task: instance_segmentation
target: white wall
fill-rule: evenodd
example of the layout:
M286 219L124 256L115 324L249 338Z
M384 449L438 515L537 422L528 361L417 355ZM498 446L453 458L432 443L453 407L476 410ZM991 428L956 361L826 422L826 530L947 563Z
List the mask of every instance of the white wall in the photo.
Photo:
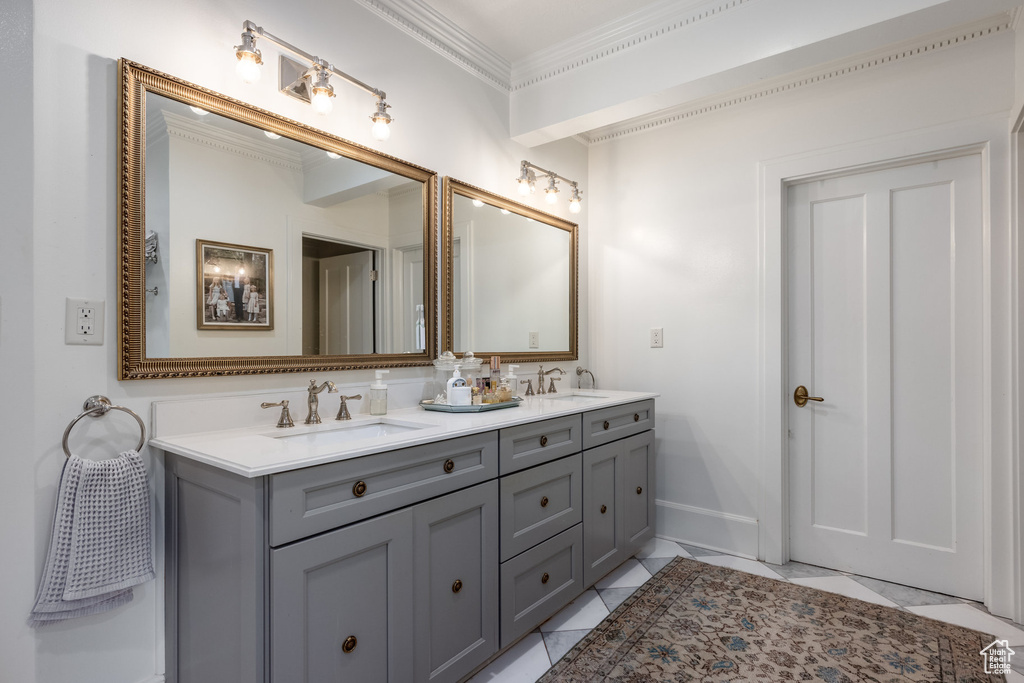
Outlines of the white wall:
M132 683L155 680L162 671L162 582L151 582L136 591L135 601L122 609L34 632L25 627L49 536L57 483L64 460L60 436L87 396L100 393L148 418L152 401L172 397L302 387L310 377L295 375L128 382L116 381L117 58L124 57L498 193L512 195L520 159L527 158L586 184L586 150L572 140L529 150L508 141L508 98L350 1L319 3L143 3L120 0L9 0L1 5L0 82L6 96L0 113L3 123L3 248L0 253L0 370L8 404L0 414L6 472L0 480L0 535L5 559L0 578L0 680L22 683ZM263 47L268 67L262 83L248 87L235 78L233 49L245 18L334 62L342 69L388 92L396 121L390 142L380 146L368 135L372 98L340 83L335 113L325 119L276 92L275 48ZM64 299L68 296L106 300L105 345L72 348L63 344ZM94 422L71 436L81 455L99 457L134 440L131 423L112 419ZM324 375L338 382L361 382L373 376L367 371ZM152 466L155 487L162 486L157 456L147 449L143 456ZM432 376L428 369L392 371L391 379ZM33 85L56 76L61 87Z
M887 137L897 140L926 128L1009 115L1014 93L1014 36L1006 31L958 47L807 86L680 123L594 145L590 150L590 355L601 386L658 391L658 534L757 556L760 498L767 493L761 471L759 355L759 164ZM995 245L1006 244L1006 170L1000 163L993 171L993 216L1004 218L993 226ZM664 327L665 349L649 349L648 336L651 327ZM993 294L995 316L1005 316L1008 283ZM1003 337L993 340L994 364L1006 355ZM1006 251L994 251L995 270L1005 276ZM993 142L1005 151L1006 138Z

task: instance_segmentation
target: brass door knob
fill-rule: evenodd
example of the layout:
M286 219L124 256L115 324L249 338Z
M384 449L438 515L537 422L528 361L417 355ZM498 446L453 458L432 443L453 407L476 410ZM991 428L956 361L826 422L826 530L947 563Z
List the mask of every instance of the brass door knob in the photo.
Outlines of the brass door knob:
M451 473L455 468L455 462L451 459L447 459L444 463L443 468L445 473Z
M456 580L452 586L452 592L457 593L461 591L463 584L461 580Z
M633 417L634 417L634 422L639 422L640 418L639 414L637 413L635 413Z
M540 439L540 443L541 447L546 447L548 440L547 436L541 436Z
M604 421L603 424L603 428L604 430L608 430L610 428L610 424L609 421Z
M644 489L640 486L638 486L636 490L636 492L638 495L642 494L643 490Z
M367 490L367 484L361 480L357 481L353 487L353 493L355 497L361 497L365 494Z
M600 508L600 512L601 514L605 514L607 510L607 506L606 505L602 505Z
M804 407L808 401L822 402L825 400L821 397L808 396L808 391L805 386L801 385L796 388L793 395L795 404L799 407Z
M546 507L548 504L548 497L544 496L543 498L542 496L540 503L541 507Z
M345 653L351 653L355 649L357 644L357 640L355 636L351 635L344 640L342 647L342 651Z
M549 580L549 574L545 572L542 576L541 579L542 584L546 584Z

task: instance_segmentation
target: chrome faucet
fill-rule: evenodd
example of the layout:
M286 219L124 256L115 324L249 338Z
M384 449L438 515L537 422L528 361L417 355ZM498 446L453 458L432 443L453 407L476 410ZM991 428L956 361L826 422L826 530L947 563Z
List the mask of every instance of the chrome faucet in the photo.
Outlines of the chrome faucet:
M537 394L542 395L545 393L544 386L544 382L545 376L557 371L561 375L566 374L565 371L557 367L551 369L545 372L542 366L539 366L538 375L538 381ZM547 393L557 393L554 384L555 379L561 379L560 378L552 378Z
M308 396L307 400L308 412L307 416L305 420L305 424L321 424L321 419L318 413L318 394L327 388L329 393L337 393L337 389L333 382L327 380L317 387L316 381L311 379L308 389Z
M277 425L278 428L289 428L294 426L294 423L292 419L288 408L289 404L289 400L283 400L277 403L261 402L261 408L281 407L282 409Z
M347 403L348 400L361 400L362 398L361 393L353 396L341 396L339 411L335 419L338 420L351 420L351 415Z

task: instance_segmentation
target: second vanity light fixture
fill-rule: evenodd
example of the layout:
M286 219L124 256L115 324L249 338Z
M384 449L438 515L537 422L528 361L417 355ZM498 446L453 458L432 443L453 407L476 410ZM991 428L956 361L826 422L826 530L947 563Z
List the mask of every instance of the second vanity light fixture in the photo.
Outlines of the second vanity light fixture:
M300 65L281 56L282 91L309 102L316 113L329 114L333 107L334 88L330 83L331 76L336 76L365 91L377 98L376 110L370 117L373 122L371 133L375 139L383 141L389 138L392 118L387 112L386 94L335 68L334 65L319 57L306 52L268 32L247 19L243 24L242 43L235 47L237 62L237 73L246 83L253 83L259 80L261 75L262 55L256 44L257 38L268 40L283 50L304 60L309 66ZM289 83L284 83L286 70L295 78Z
M519 177L517 179L519 194L526 196L536 191L537 172L546 177L545 200L548 204L555 204L558 200L558 180L564 181L572 187L569 203L569 211L574 214L581 212L581 195L577 182L523 160Z

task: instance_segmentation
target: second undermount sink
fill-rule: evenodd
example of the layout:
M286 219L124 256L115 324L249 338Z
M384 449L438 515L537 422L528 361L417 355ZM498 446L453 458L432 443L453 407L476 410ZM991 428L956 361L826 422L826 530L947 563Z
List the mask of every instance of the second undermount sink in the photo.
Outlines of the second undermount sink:
M391 436L405 433L425 428L430 425L395 421L383 418L370 421L361 421L342 426L297 434L274 435L274 438L294 443L315 447L330 445L346 444L353 441Z

